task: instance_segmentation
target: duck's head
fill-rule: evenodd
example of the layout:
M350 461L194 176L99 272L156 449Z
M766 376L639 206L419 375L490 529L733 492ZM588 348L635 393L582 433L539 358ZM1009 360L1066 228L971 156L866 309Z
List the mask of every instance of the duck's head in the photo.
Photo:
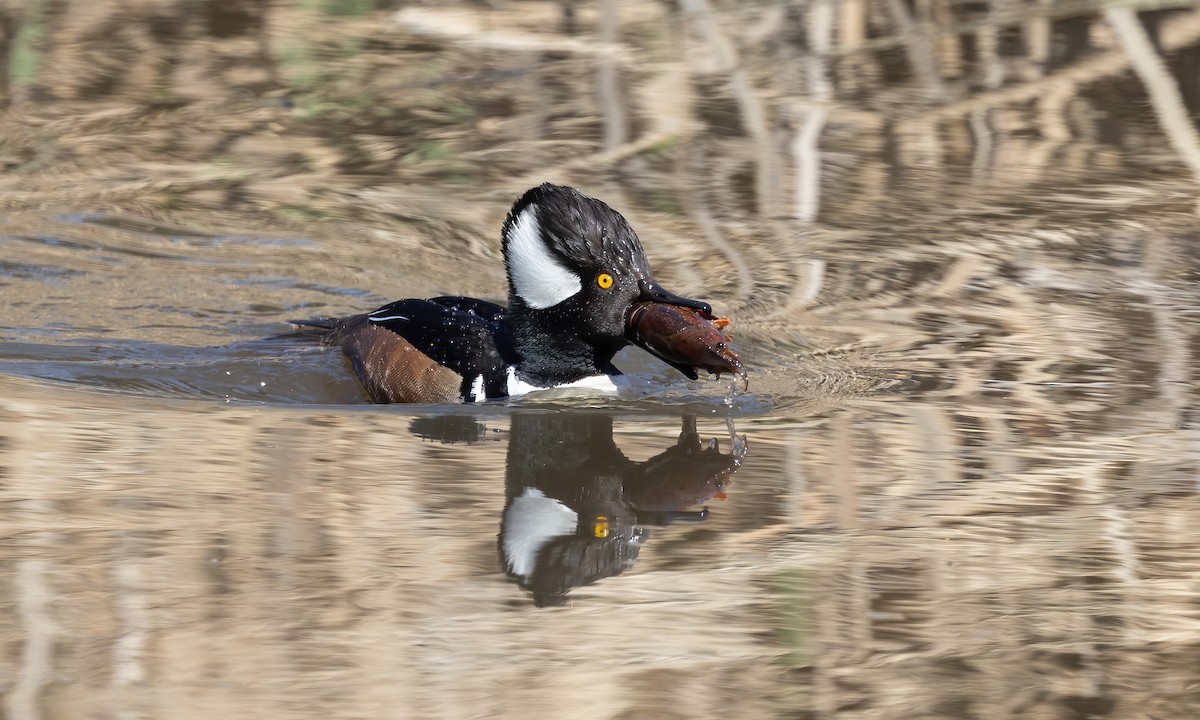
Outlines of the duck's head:
M526 192L512 207L503 227L503 249L509 283L509 315L513 328L514 342L527 371L559 383L568 375L583 376L608 369L612 356L626 344L626 321L631 306L637 302L668 303L711 313L710 305L668 292L656 282L639 239L625 218L606 204L570 188L545 183Z

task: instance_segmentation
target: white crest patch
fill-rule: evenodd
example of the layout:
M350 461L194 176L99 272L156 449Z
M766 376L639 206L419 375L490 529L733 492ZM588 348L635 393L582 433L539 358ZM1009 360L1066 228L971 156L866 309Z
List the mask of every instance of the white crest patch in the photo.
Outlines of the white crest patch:
M510 226L506 260L515 293L531 308L544 309L557 305L580 291L583 287L580 278L561 264L545 245L536 216L536 205L531 204L525 208Z
M542 547L556 537L573 534L578 526L578 514L558 500L547 496L539 489L526 487L522 494L514 499L506 510L502 544L508 566L513 573L525 577L530 576L536 566L537 556Z

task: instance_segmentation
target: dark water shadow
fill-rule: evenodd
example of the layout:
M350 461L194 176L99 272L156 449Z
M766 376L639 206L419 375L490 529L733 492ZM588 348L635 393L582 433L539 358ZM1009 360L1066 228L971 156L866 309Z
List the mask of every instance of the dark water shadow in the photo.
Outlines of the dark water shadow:
M77 340L64 345L23 342L0 342L0 373L96 390L147 397L275 404L350 404L366 402L355 378L345 369L341 356L318 347L304 347L294 343L240 342L211 348L107 339L100 341Z
M0 338L0 373L102 391L147 397L288 405L369 405L369 401L340 351L295 340L289 335L198 347L103 337L79 338L56 342L50 327L44 332L49 342L36 342L36 338ZM690 382L646 354L632 348L618 358L629 382L619 395L567 396L535 394L474 405L479 408L502 409L510 405L525 407L594 407L655 415L687 411L706 414L730 408L739 415L760 414L773 406L771 397L740 393L726 405L727 379L718 384ZM422 406L420 410L437 415L456 412L460 405Z

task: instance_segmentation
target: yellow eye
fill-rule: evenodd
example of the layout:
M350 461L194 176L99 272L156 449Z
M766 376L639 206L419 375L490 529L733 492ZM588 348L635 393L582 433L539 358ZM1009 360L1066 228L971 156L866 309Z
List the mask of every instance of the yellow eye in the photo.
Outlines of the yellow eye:
M598 276L596 281L599 287L603 289L608 289L612 287L614 280L612 276L605 273L603 273Z

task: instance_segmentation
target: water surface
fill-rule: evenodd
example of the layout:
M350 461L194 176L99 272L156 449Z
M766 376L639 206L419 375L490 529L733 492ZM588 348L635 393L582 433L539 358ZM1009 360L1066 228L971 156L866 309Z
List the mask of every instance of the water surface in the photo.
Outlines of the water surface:
M533 2L376 10L351 4L193 9L97 5L94 14L27 11L9 57L0 145L0 604L0 682L6 717L380 717L1195 718L1200 707L1200 615L1197 606L1200 433L1196 430L1197 208L1200 16L1192 6L847 2L804 4L621 3L619 14ZM498 229L512 199L542 180L574 184L626 213L666 287L708 300L729 317L752 385L727 406L725 382L690 382L636 349L617 358L635 386L627 397L437 406L371 407L336 352L275 339L293 318L358 313L396 298L459 294L504 300Z

